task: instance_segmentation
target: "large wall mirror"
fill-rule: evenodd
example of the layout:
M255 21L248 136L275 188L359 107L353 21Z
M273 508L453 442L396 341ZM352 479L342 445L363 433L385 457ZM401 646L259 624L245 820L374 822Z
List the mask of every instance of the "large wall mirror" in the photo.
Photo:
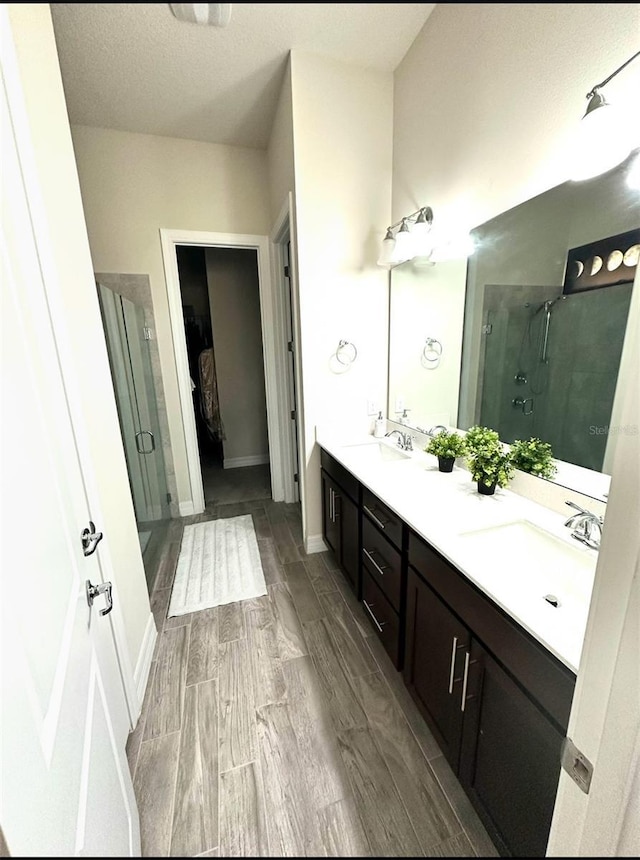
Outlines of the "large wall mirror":
M560 467L553 481L600 498L606 490L616 430L614 397L640 245L640 189L632 180L640 162L638 150L619 167L591 180L562 184L482 224L472 232L477 249L468 261L422 266L413 261L395 267L391 274L388 417L425 431L440 423L465 430L475 424L493 427L507 443L534 436L549 442Z

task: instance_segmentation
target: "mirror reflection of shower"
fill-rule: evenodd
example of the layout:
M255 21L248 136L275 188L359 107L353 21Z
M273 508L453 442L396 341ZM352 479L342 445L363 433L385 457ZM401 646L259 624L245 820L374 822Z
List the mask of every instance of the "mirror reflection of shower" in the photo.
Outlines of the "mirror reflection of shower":
M496 429L504 442L537 437L550 444L557 459L602 471L617 377L632 289L631 282L588 291L562 295L560 286L515 285L511 287L489 285L485 287L482 334L481 373L479 380L479 413L475 422Z
M519 357L519 366L514 379L519 384L530 383L530 390L533 395L538 396L544 393L547 379L546 369L549 363L549 341L551 325L552 309L558 301L567 299L566 295L560 295L552 299L548 299L538 305L529 317L527 325L523 335ZM533 403L527 404L532 398L514 398L514 406L518 408L522 405L524 414L530 414L534 409ZM529 308L531 304L527 302L524 308ZM532 348L535 340L537 349Z

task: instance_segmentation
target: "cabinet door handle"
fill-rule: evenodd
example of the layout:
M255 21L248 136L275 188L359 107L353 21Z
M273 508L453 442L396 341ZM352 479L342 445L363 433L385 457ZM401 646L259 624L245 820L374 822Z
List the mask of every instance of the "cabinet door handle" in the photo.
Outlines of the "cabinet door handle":
M339 517L339 513L337 510L336 502L341 501L341 497L340 494L336 494L334 491L334 522L336 522Z
M457 637L453 637L450 669L449 690L449 694L452 694L453 690L454 677L455 669L455 660L457 648Z
M334 511L334 492L332 488L329 488L330 511L329 510L331 522L335 522Z
M450 667L449 690L449 694L453 694L453 686L455 681L459 681L460 679L455 679L455 665L456 651L464 647L464 644L458 644L458 638L453 636L452 647L451 662Z
M461 703L461 711L465 712L465 704L468 699L474 698L473 694L467 697L467 690L469 667L477 663L477 660L470 660L470 654L467 650L465 654L465 663L463 681Z
M365 505L363 505L363 509L383 531L385 528L385 524Z
M365 608L377 629L379 633L383 633L383 628L386 622L379 623L372 610L373 604L371 606L363 599L363 604Z
M363 547L363 553L381 576L384 576L384 570L388 569L388 565L383 564L382 566L378 565L372 555L367 549Z

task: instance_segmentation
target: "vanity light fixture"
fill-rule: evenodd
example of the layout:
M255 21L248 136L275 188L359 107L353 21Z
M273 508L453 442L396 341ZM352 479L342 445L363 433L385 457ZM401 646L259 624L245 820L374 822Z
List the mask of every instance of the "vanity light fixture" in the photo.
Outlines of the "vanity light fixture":
M382 250L377 265L389 268L394 265L404 262L418 256L423 256L427 257L431 254L432 248L429 238L433 222L433 210L427 206L419 209L387 228L386 236L382 244Z
M231 15L232 4L185 3L187 4L169 4L172 12L177 19L191 23L209 25L219 27L226 27L229 23Z
M585 113L580 123L575 151L571 155L572 162L571 179L580 180L591 178L607 171L623 161L630 153L634 145L632 138L629 117L622 109L607 102L599 90L640 55L638 51L603 81L593 87L587 95L588 102Z

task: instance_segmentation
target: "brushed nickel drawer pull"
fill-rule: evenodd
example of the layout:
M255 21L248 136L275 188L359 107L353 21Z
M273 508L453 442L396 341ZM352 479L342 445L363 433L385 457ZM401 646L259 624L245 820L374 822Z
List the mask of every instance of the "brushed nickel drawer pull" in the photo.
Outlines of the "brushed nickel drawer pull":
M388 569L388 565L384 564L381 566L377 564L371 553L367 549L363 547L363 553L375 568L380 575L384 577L384 570ZM372 550L373 553L376 550Z
M384 530L385 528L385 524L365 505L363 505L363 509L380 528Z
M467 697L467 690L469 667L477 663L476 659L470 661L470 655L468 651L465 654L465 663L462 689L461 710L464 713L466 701L474 698L473 694Z
M379 633L383 633L383 628L387 622L379 623L372 610L373 604L371 606L363 599L363 604L365 608L375 625Z
M457 648L457 637L453 637L452 649L450 669L449 690L449 694L452 694L453 690L454 677L455 669L455 659Z

